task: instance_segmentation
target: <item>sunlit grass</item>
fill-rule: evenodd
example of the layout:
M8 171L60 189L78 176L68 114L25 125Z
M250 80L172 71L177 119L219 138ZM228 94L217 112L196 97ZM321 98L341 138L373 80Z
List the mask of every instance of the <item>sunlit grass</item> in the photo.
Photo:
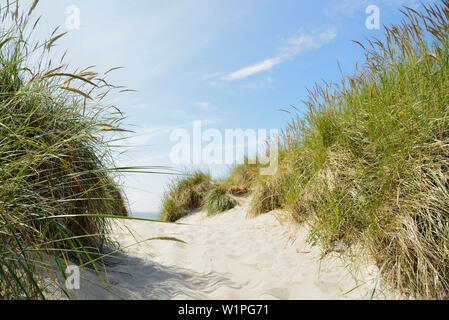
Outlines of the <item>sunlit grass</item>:
M211 187L206 193L203 199L202 206L209 216L229 210L235 207L235 202L227 193L227 189L221 185L217 184Z
M102 258L105 249L109 244L110 217L127 217L128 213L125 199L117 179L120 173L141 170L149 172L146 168L115 168L111 142L121 138L123 115L116 107L103 102L111 90L124 90L109 83L106 78L90 68L71 71L64 61L53 56L51 48L65 33L58 33L56 29L46 42L39 43L31 42L32 36L38 26L38 18L33 17L32 12L36 5L36 1L22 13L13 1L10 8L2 8L2 27L0 31L0 270L0 299L44 299L46 295L43 279L57 273L64 277L66 268L70 261L92 268L107 291L107 285L102 276L105 268ZM68 298L70 297L65 288L61 288Z
M385 279L397 289L411 297L444 299L449 297L449 23L449 1L443 1L439 5L423 6L420 13L407 8L403 9L404 23L385 28L386 41L370 40L365 44L358 43L366 50L366 63L363 69L350 77L343 76L341 83L322 83L315 86L306 102L308 111L304 117L296 115L285 128L282 137L279 173L268 179L258 176L251 211L253 216L277 208L283 208L299 222L307 221L311 226L311 240L329 249L340 247L359 247L375 259Z
M198 209L202 206L204 196L212 185L211 181L212 181L210 174L199 171L195 171L195 172L177 177L171 183L163 198L161 209L161 215L160 220L168 222L174 222Z

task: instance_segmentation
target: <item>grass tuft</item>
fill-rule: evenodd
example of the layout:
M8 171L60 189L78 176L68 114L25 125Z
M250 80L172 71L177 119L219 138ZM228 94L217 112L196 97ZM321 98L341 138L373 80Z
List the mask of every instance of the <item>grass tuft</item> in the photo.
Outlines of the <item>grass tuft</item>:
M205 195L203 202L203 208L209 216L229 210L235 207L235 201L227 194L227 190L222 186L217 184L211 187Z
M174 222L191 213L201 207L204 196L211 187L212 185L210 174L197 171L191 174L185 175L175 179L171 183L168 190L165 194L162 203L160 220L168 222Z
M257 180L259 172L259 168L258 165L248 163L250 162L248 158L245 158L244 163L239 165L234 166L230 172L229 176L225 179L224 184L231 186L240 186L245 187L249 189L253 187Z
M42 44L31 42L33 32L37 29L32 13L37 4L36 0L25 14L14 6L14 15L9 8L2 10L3 17L0 32L0 299L42 299L46 297L42 271L52 278L55 273L65 276L65 269L70 260L88 265L95 270L101 279L100 271L104 266L98 258L109 241L108 234L110 226L104 215L127 216L126 202L117 180L120 170L114 169L112 149L109 142L117 138L117 134L125 130L119 126L123 117L116 107L102 104L102 100L113 87L100 75L90 69L71 72L63 60L54 59L50 49L63 34L57 35ZM49 266L48 261L53 259L57 266ZM60 65L54 65L52 61L61 61Z

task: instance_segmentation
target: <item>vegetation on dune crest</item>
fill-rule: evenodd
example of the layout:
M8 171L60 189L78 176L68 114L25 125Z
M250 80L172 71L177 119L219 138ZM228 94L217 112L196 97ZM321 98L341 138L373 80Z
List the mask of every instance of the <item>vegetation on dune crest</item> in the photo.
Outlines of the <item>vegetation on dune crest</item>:
M218 184L211 187L206 193L203 200L203 209L206 210L209 216L229 210L235 207L235 202L227 193L227 189L222 186Z
M101 215L127 216L127 211L123 195L116 181L117 169L111 170L113 166L109 142L115 132L119 132L122 115L116 108L103 105L101 101L114 87L92 69L70 72L62 59L59 65L52 64L51 48L62 35L54 32L46 42L32 44L30 40L37 23L30 15L37 2L36 0L30 11L22 14L14 4L15 10L11 15L9 8L2 11L3 26L0 30L0 256L0 299L45 298L41 282L41 271L45 270L50 274L64 274L69 258L88 265L98 272L102 266L100 261L93 262L108 241L109 223ZM51 256L56 261L58 270L52 270L47 263Z
M248 188L252 188L255 184L258 176L258 172L259 168L256 164L250 164L249 158L245 158L242 164L234 166L229 174L229 176L225 179L224 183L230 187L235 186L244 186Z
M449 1L443 1L440 5L424 6L420 13L404 7L404 22L399 25L385 28L385 42L375 39L364 45L358 42L366 52L366 66L352 77L343 77L341 83L325 83L315 86L306 102L308 111L305 117L296 116L283 131L279 172L268 180L258 177L251 209L253 216L281 206L299 222L307 221L311 226L311 240L330 249L358 245L374 258L386 279L396 288L413 297L445 299L449 297Z
M212 181L210 174L197 171L177 178L171 182L169 189L165 194L162 203L160 220L168 222L174 222L191 213L202 206L204 196L211 187L212 185Z
M269 178L260 178L254 189L253 194L250 205L250 209L248 213L248 217L255 217L261 214L267 213L273 210L278 209L282 207L283 191L284 187L281 174L277 173L275 175Z
M235 207L236 203L231 196L241 196L249 193L249 189L248 185L235 185L234 182L243 182L230 179L226 179L221 181L213 181L209 173L205 173L200 171L195 172L181 176L173 180L170 185L168 190L165 194L162 203L160 220L168 222L174 222L192 213L196 210L203 209L210 215L226 211Z

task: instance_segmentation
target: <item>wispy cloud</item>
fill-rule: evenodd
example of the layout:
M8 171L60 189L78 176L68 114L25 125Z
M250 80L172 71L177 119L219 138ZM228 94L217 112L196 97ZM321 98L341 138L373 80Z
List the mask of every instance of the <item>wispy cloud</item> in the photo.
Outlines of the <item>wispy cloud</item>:
M299 34L287 40L285 44L279 47L275 56L228 74L222 78L223 80L232 81L246 78L258 73L271 70L274 67L300 54L303 50L312 49L318 49L333 40L337 35L337 31L334 29L329 29L321 33L312 35L310 35L305 33L301 30Z

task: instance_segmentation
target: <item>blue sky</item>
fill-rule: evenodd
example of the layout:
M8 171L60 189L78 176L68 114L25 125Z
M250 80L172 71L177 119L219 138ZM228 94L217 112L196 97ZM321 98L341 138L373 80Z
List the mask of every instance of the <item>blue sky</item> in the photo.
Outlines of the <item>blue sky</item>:
M372 0L332 0L318 1L284 0L221 1L201 0L158 1L138 0L130 1L100 0L90 1L42 0L35 13L44 15L39 31L44 35L59 25L66 31L67 6L75 5L79 8L80 28L73 30L57 44L56 52L68 49L67 62L77 66L97 65L97 70L105 71L118 65L125 68L114 72L110 79L113 83L127 86L138 91L110 97L127 116L126 126L136 132L128 142L130 150L118 160L119 165L157 165L172 166L168 156L173 145L169 138L171 132L177 128L192 129L192 121L203 121L203 126L223 130L228 128L281 129L290 116L276 110L293 105L304 111L302 100L307 98L306 88L323 79L337 81L340 77L337 60L346 74L352 73L356 60L363 64L363 54L360 48L350 41L373 36L382 38L382 30L369 30L365 25L368 15L364 10L370 5L377 5L380 10L380 23L388 25L400 20L399 8L403 5L418 7L418 1ZM125 178L125 189L133 212L153 212L158 210L161 197L168 181L168 176L136 174ZM224 165L210 168L214 176L223 175L229 167Z

